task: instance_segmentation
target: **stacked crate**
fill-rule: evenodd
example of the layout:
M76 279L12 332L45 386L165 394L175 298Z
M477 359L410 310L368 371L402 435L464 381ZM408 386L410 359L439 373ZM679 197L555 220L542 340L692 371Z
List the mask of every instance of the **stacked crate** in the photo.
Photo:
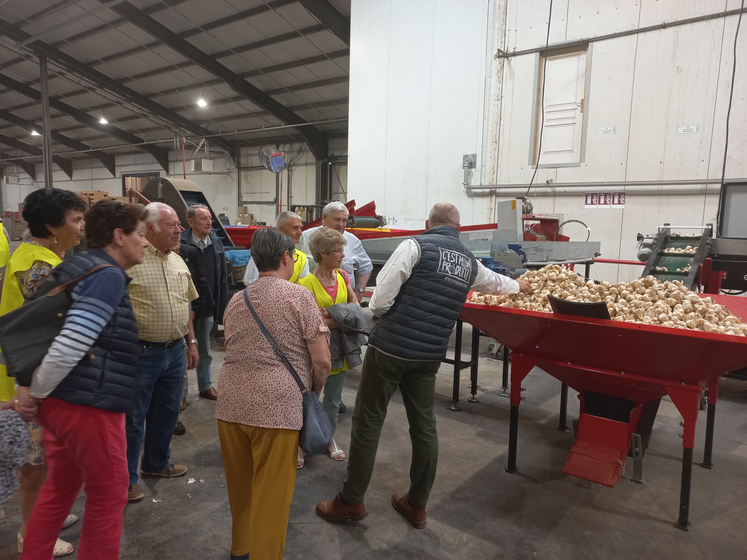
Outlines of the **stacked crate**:
M94 191L80 191L78 194L83 200L85 204L89 207L101 200L110 199L108 191L92 190Z

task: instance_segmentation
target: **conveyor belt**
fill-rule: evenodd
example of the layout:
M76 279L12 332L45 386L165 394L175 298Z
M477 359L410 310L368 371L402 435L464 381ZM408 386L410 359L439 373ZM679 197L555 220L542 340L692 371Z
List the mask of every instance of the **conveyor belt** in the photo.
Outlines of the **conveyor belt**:
M695 291L700 266L708 255L712 232L712 227L708 225L703 227L702 232L695 235L678 236L672 233L670 227L663 227L659 229L656 242L651 255L647 262L641 277L654 276L660 282L680 280L688 289ZM692 254L667 252L676 249L686 249L688 246L695 250Z

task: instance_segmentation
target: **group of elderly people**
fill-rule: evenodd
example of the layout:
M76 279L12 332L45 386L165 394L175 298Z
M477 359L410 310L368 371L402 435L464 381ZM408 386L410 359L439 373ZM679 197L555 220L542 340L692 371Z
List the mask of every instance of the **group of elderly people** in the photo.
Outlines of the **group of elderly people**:
M181 229L175 211L164 205L137 206L107 201L96 203L85 215L89 250L62 262L63 251L79 242L84 216L75 196L53 189L37 196L54 198L56 213L34 215L33 198L24 213L34 237L13 255L7 269L0 314L20 306L45 277L62 284L102 264L107 264L77 285L65 324L28 386L16 388L12 379L1 379L3 409L13 408L32 425L39 453L47 452L44 473L28 465L21 470L24 521L18 540L23 560L68 554L72 548L56 536L67 523L71 505L84 484L88 498L77 558L118 558L124 504L139 492L137 466L143 441L142 476L182 477L187 467L170 463L169 443L180 409L186 345L187 368L194 368L200 360L189 302L198 298L188 268L177 254ZM278 228L265 228L254 234L245 290L234 295L224 312L226 352L217 393L216 416L233 523L231 559L282 558L297 469L305 463L297 442L302 422L302 391L261 329L260 321L293 366L305 387L321 396L334 433L340 409L348 359L332 370L329 339L338 327L329 308L357 305L373 268L358 239L346 232L347 210L340 202L325 207L322 227L302 234L300 217L287 212L278 217ZM436 470L438 447L433 410L435 379L454 324L470 289L510 294L530 287L486 270L458 240L459 215L454 205L436 204L429 216L425 233L401 244L379 275L370 308L381 319L371 333L354 410L347 477L342 491L332 500L317 504L317 514L329 522L362 520L367 514L363 500L371 475L387 404L397 386L402 391L413 445L410 492L392 496L393 507L415 528L425 527L425 507ZM336 461L347 458L333 436L328 453ZM454 270L454 261L467 265L467 272ZM310 255L296 248L307 244Z

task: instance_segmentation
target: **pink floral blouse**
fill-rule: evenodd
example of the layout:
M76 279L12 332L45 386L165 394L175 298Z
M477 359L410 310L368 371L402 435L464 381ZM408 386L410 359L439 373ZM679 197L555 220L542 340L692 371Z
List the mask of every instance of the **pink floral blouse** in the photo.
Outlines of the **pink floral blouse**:
M225 360L219 379L216 418L225 421L266 428L299 430L303 425L301 392L296 382L258 327L244 301L243 292L239 292L231 298L224 315L226 349ZM312 292L303 287L275 277L261 277L248 287L248 296L261 320L294 367L307 389L312 387L312 364L306 343L314 342L320 333L329 333Z

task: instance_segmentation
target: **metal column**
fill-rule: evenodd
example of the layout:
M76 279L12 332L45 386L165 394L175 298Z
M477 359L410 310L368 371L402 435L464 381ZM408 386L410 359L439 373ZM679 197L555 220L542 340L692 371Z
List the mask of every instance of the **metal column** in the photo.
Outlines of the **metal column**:
M45 56L39 56L40 74L41 94L43 125L43 156L44 178L45 188L53 188L51 140L50 110L49 97L47 60Z

